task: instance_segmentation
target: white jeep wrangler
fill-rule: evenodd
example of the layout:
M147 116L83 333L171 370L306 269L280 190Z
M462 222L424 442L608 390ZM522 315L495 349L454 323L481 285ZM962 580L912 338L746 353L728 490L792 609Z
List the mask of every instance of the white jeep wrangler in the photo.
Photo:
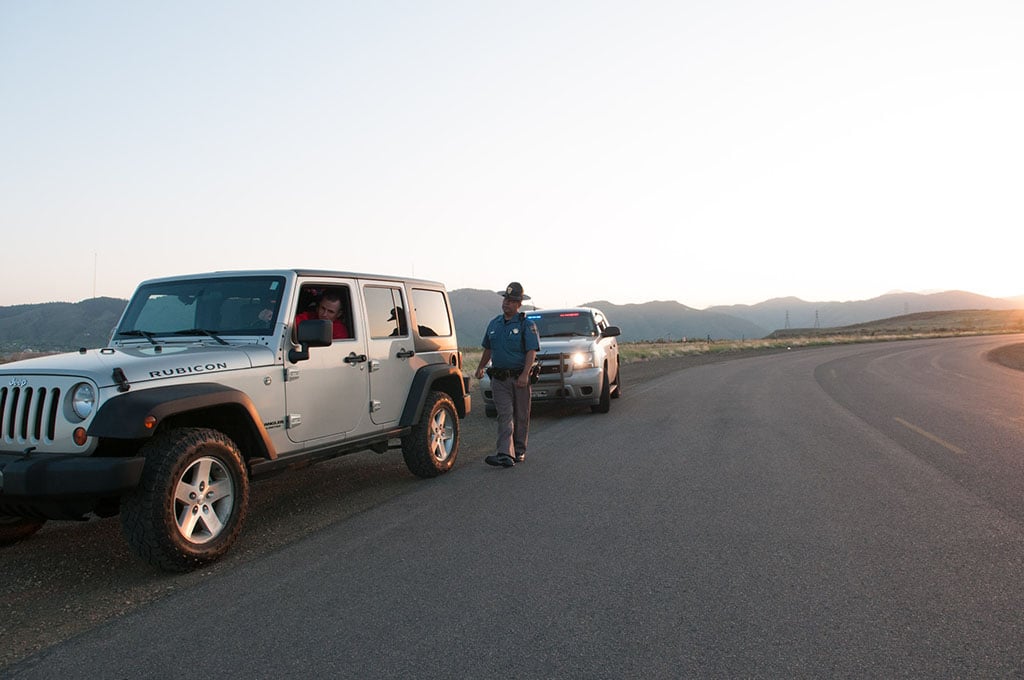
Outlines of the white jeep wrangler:
M447 292L441 282L312 270L290 269L202 274L149 280L136 289L106 347L0 365L0 545L28 537L50 519L72 520L120 514L124 534L133 551L150 563L169 570L188 570L221 557L237 538L247 513L251 477L362 450L401 449L408 468L419 477L434 477L452 468L459 450L460 421L472 407ZM316 318L315 303L326 292L341 299L342 340L331 321ZM312 319L295 325L296 314L311 310Z
M620 328L609 324L603 313L598 308L545 309L525 312L526 318L536 324L540 338L540 350L537 355L540 371L539 378L532 388L532 402L559 402L588 405L594 413L607 413L610 409L610 400L621 396L618 343L617 338L621 333ZM487 417L496 417L489 377L483 377L480 385Z

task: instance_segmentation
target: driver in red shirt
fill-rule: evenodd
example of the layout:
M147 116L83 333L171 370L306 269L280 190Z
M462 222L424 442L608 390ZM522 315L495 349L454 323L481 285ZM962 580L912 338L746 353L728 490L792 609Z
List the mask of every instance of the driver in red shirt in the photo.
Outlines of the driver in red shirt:
M302 321L313 319L330 320L333 325L333 339L346 339L351 337L345 324L340 320L342 303L339 293L332 290L326 290L321 296L315 310L305 311L296 315L295 322L296 329Z

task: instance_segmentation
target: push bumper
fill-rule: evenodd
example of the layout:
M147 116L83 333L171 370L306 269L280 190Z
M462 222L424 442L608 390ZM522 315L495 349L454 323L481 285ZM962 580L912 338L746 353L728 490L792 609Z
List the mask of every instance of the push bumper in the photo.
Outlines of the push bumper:
M557 402L594 405L599 402L602 387L603 371L599 369L582 369L570 375L563 373L541 374L539 381L531 385L531 402ZM484 378L481 382L481 390L486 407L493 407L493 394L490 378Z

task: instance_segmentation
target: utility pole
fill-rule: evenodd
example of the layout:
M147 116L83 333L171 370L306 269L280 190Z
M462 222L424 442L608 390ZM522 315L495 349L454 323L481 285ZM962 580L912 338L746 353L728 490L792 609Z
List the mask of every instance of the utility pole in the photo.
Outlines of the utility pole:
M786 309L785 315L784 328L789 330L790 326L789 311L787 310Z
M96 289L97 273L98 253L94 252L94 272L93 279L92 298L95 299L96 297Z
M814 326L815 330L820 328L820 323L818 310L816 310L815 313L815 319Z

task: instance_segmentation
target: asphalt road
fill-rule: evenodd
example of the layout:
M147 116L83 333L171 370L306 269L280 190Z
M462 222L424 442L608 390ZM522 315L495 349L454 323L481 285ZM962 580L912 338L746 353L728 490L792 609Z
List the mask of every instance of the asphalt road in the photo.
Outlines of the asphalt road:
M508 470L483 466L494 424L479 413L467 420L463 454L453 474L423 483L402 471L400 456L360 455L256 484L253 514L237 548L226 560L200 573L167 577L133 561L121 545L115 520L52 527L4 554L0 639L21 641L3 677L175 677L195 673L234 677L326 676L347 677L1003 677L1024 674L1024 503L1024 374L986 360L988 349L1021 340L1020 335L843 346L751 357L674 371L638 366L608 415L550 413L537 416L527 463ZM38 655L18 661L33 647L46 647Z

